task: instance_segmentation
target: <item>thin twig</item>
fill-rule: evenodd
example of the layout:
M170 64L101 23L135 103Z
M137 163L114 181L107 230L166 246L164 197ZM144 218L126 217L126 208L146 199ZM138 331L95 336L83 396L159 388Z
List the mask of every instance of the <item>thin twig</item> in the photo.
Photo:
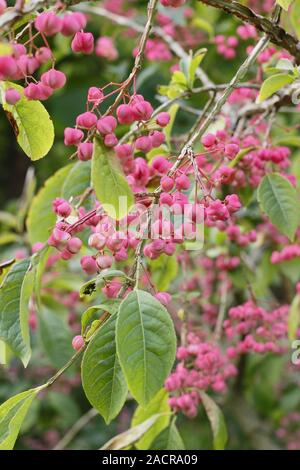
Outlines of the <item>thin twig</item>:
M54 450L64 450L76 436L94 417L99 416L99 415L98 411L93 408L86 413L77 421L75 423L68 431L63 437L56 445L53 449Z

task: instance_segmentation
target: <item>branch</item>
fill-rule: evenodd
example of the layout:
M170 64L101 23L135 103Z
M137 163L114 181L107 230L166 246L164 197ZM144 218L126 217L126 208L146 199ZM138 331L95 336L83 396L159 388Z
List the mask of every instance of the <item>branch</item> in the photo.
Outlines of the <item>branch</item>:
M220 9L230 14L235 16L243 21L252 25L259 31L265 33L273 44L285 49L295 58L297 63L300 64L300 43L298 39L286 32L284 28L264 17L255 13L249 8L236 1L222 0L197 0L209 6Z
M145 50L147 41L150 35L156 11L158 0L149 0L148 6L147 8L148 12L148 16L146 24L143 30L142 36L141 36L138 48L138 52L136 56L133 68L128 78L124 81L116 98L114 102L106 111L105 115L110 115L115 109L122 99L124 95L124 93L134 82L137 75L141 69Z
M222 94L216 102L213 108L207 117L198 129L195 129L194 133L190 137L181 151L179 159L183 159L187 152L188 148L193 146L196 140L202 137L216 117L221 111L227 100L237 85L241 82L248 72L250 68L255 61L260 52L262 52L267 45L269 41L268 37L265 34L257 44L251 53L240 67L235 75Z
M99 414L97 410L93 408L92 408L79 419L68 431L56 445L53 449L54 450L64 450L76 436L94 417L99 416Z
M130 18L113 13L101 7L91 7L87 5L80 5L77 9L83 12L90 13L103 17L121 26L128 27L132 29L137 32L143 33L145 26L141 24ZM152 29L152 33L164 41L168 45L170 49L178 58L183 59L187 57L188 55L181 45L177 42L170 36L161 28L155 25ZM202 69L198 66L196 73L198 77L206 87L212 87L213 83Z

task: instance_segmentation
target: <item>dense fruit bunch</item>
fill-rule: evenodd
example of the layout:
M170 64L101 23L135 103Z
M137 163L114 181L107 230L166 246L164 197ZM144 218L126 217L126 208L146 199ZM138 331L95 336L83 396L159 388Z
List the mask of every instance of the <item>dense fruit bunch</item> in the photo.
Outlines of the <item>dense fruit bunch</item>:
M300 337L298 314L300 294L298 263L300 255L299 200L299 163L293 147L299 145L294 116L280 119L276 113L298 109L290 96L299 73L294 57L288 52L266 42L256 51L260 32L252 25L233 22L229 31L215 23L212 31L195 20L196 8L207 8L182 0L151 1L144 33L138 43L135 38L141 26L134 24L139 2L116 1L101 3L100 13L125 28L126 46L130 44L131 70L126 78L89 81L84 93L84 106L63 131L64 150L72 162L70 171L55 176L62 183L47 193L47 184L33 200L27 221L28 237L21 231L13 262L2 269L14 269L14 261L28 263L26 274L33 268L37 288L28 295L30 329L35 342L44 325L43 302L46 310L55 302L67 310L67 323L74 339L68 338L68 345L76 351L75 358L84 352L82 379L88 399L109 423L119 413L126 399L127 387L142 409L150 403L147 390L136 389L131 380L132 368L138 377L141 363L160 358L164 371L154 384L151 399L163 392L168 410L194 419L200 410L207 409L207 398L223 404L241 391L245 380L262 360L289 360L290 342ZM57 92L57 100L68 87L68 68L56 55L56 42L62 41L72 59L94 57L110 71L121 61L124 50L120 40L103 28L103 35L96 37L92 17L76 9L69 11L62 2L35 12L23 34L12 34L5 38L6 52L0 56L1 100L20 141L19 121L15 117L22 106L48 100ZM99 398L107 392L106 384L94 394L88 388L84 363L90 360L94 368L107 366L106 354L113 354L119 382L114 412L102 408ZM299 445L299 431L289 435L299 415L297 406L285 416L270 416L277 440L291 450ZM140 331L156 338L134 367L127 367L122 350L126 338L122 337L136 308L145 321L128 332L125 353L137 358L140 351L132 352ZM210 54L231 67L228 84L215 84L205 73L205 54ZM158 96L152 97L143 87L142 60L154 71L158 62L164 71ZM279 67L287 82L263 99L263 83L265 74ZM95 365L88 355L103 329L108 339L107 345L99 344L101 359ZM274 1L248 1L247 5L262 15L274 10ZM48 209L49 226L36 237L31 233L44 218L43 207ZM117 196L128 196L129 205L124 212L113 202ZM275 138L276 125L292 135L291 145L286 137ZM167 356L176 350L176 363L169 365ZM66 382L68 392L78 385L78 380ZM246 58L244 65L235 74L235 63ZM0 14L7 12L5 0L0 0ZM247 76L244 81L238 75L244 66ZM66 290L58 282L59 277L65 277ZM12 346L2 331L0 338ZM110 203L119 215L112 216ZM182 19L177 22L177 11L182 12ZM159 373L152 365L149 374ZM100 382L109 368L99 375ZM131 298L142 296L135 304ZM83 182L86 170L89 182ZM290 379L294 369L286 371ZM116 331L111 338L111 324ZM218 82L224 78L215 73Z

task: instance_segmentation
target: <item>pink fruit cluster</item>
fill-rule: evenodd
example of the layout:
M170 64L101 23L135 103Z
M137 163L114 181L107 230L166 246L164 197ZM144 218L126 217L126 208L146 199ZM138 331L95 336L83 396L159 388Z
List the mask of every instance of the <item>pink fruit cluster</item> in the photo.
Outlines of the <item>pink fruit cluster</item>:
M217 47L217 50L218 54L229 60L235 58L236 56L236 49L238 45L238 40L235 36L231 36L227 38L223 35L219 35L215 36L214 41Z
M160 0L162 5L167 7L171 7L176 8L182 6L186 3L186 0Z
M271 257L271 261L273 264L277 264L281 263L285 261L289 261L293 259L298 258L300 257L300 245L287 245L280 251L275 251L273 252Z
M218 346L204 340L200 335L190 332L187 337L187 345L179 347L177 351L177 359L182 362L177 365L176 369L167 379L165 385L166 389L173 395L169 400L170 406L175 411L181 411L190 418L197 416L198 406L201 401L199 391L213 391L219 393L225 392L227 387L226 382L237 374L237 370L235 366L231 364Z
M260 354L269 352L278 353L282 353L283 350L282 341L286 339L287 333L287 319L289 306L284 305L271 311L268 311L249 300L245 304L234 307L229 310L228 318L224 322L224 327L227 338L233 342L236 341L236 345L230 347L227 352L230 357L234 357L238 354L250 352L254 352Z

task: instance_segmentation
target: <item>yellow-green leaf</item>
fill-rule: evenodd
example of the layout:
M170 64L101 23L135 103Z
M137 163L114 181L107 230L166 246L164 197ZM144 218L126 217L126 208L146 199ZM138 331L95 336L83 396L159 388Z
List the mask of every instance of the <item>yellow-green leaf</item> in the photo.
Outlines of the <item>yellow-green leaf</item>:
M19 85L9 82L1 82L1 91L3 107L16 135L19 145L30 159L34 161L43 158L49 151L53 145L54 137L54 129L53 124L47 111L41 102L33 100L28 100L23 94L23 88ZM5 102L4 92L8 88L15 88L24 96L14 105L10 105Z
M292 303L290 307L288 318L288 335L290 342L294 341L297 337L297 331L300 325L300 295L296 295L294 298Z
M39 389L33 389L21 393L9 399L0 406L0 450L12 450L19 433L22 423L26 415L33 400L39 391Z
M171 411L168 402L168 394L165 389L161 389L153 398L148 404L146 408L139 406L136 409L132 419L131 426L134 427L141 423L145 421L153 415L159 413L161 414L161 417L157 419L155 423L134 445L140 450L146 450L151 448L151 444L156 437L168 426L170 419Z
M208 418L210 422L213 434L213 442L215 450L224 450L227 442L228 437L227 430L223 414L219 407L211 397L202 391L200 394L202 402L206 412Z
M287 11L288 10L290 5L292 4L293 0L277 0L277 4L283 8L283 9Z
M279 90L285 86L294 82L295 78L285 73L281 73L279 74L273 75L265 80L262 85L260 91L258 98L259 103L264 101L270 97Z
M117 158L113 150L109 149L103 145L99 138L94 138L94 151L92 161L91 179L94 190L98 199L103 206L108 215L115 219L119 220L126 216L130 208L133 206L134 200L133 194L131 190Z
M176 261L176 255L170 256L164 254L155 260L150 261L151 276L156 286L159 291L164 291L168 290L172 281L176 278L178 271L178 264Z
M126 431L110 439L107 443L102 446L100 450L120 450L129 446L133 444L137 441L150 429L160 416L158 413L137 426Z

